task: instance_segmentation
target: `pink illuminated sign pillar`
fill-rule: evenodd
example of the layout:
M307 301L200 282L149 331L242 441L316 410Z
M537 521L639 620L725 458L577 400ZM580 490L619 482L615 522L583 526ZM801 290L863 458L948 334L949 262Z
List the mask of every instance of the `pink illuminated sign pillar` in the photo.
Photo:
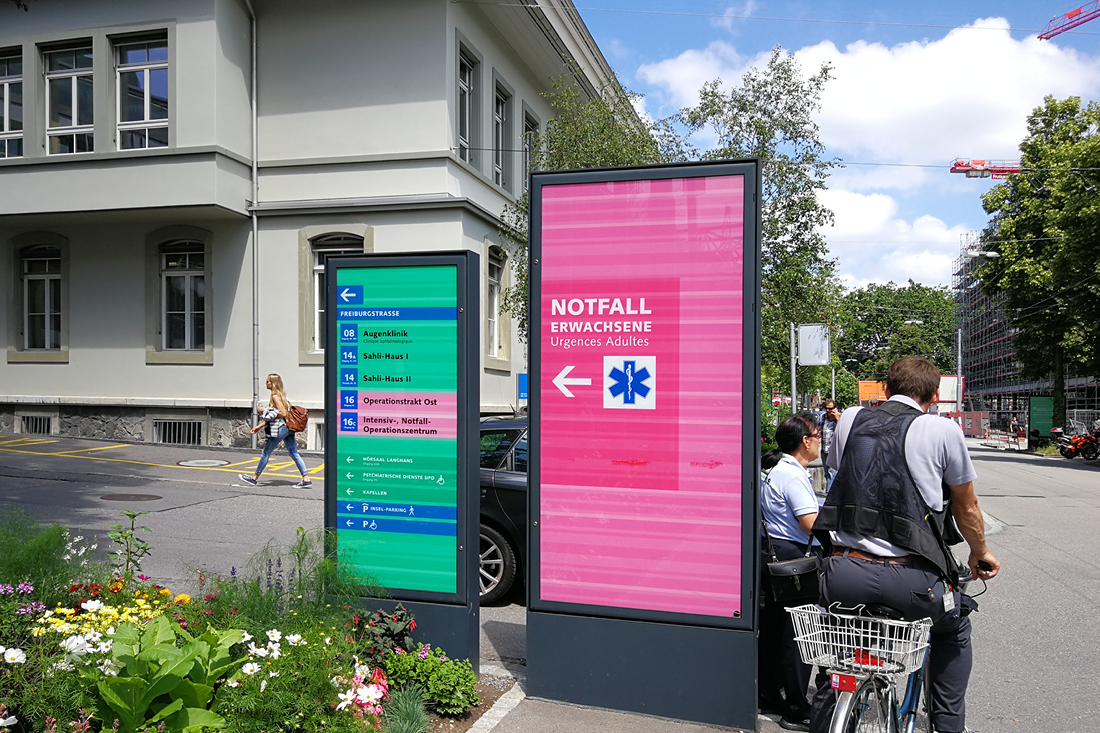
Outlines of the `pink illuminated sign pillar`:
M755 486L759 429L758 222L758 165L754 161L533 175L531 187L531 433L528 673L539 695L605 707L637 708L613 703L619 690L598 691L599 681L575 686L551 680L562 656L561 634L601 637L630 646L641 625L677 644L723 644L749 653L735 673L717 675L726 683L745 678L755 697ZM727 706L720 712L642 702L642 712L729 724L745 722Z

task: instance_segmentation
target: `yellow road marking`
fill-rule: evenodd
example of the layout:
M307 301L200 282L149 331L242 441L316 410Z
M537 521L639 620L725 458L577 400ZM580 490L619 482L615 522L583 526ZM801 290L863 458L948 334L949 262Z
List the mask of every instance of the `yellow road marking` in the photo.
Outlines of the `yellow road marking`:
M42 444L55 443L60 441L55 440L31 438L18 438L16 439L10 440L0 443L0 445L21 445L25 446Z
M47 453L42 455L63 456L84 452L95 451L125 447L124 443L119 445L113 445L90 448L67 451L52 453Z
M226 468L237 467L244 466L252 464L258 464L259 458L250 458L250 459L236 463L227 464Z
M41 456L48 455L58 455L71 458L136 465L197 471L210 471L234 473L239 472L235 469L228 466L222 467L209 467L179 466L175 464L162 464L125 459L107 458L96 456L72 454L54 454L0 447L0 452ZM282 474L274 473L268 475L291 478L295 478L299 474ZM319 476L318 480L325 480ZM58 441L46 441L50 442L60 442Z

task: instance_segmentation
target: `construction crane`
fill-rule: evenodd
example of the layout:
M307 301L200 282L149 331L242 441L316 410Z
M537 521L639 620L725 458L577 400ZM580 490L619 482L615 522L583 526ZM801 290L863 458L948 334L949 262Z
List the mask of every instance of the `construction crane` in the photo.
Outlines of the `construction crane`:
M1016 161L966 159L958 158L953 163L950 170L951 173L962 173L968 178L981 178L1006 179L1008 175L1020 173L1020 163Z
M1095 0L1059 16L1054 17L1048 24L1042 33L1037 36L1042 40L1048 40L1059 34L1072 29L1100 16L1100 0Z

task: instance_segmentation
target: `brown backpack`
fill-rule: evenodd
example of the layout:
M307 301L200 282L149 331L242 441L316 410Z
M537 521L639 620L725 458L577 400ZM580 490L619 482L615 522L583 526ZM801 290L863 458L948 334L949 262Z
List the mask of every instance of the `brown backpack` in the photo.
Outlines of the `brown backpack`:
M308 421L308 410L297 406L292 406L288 409L285 421L288 431L295 433L305 431Z

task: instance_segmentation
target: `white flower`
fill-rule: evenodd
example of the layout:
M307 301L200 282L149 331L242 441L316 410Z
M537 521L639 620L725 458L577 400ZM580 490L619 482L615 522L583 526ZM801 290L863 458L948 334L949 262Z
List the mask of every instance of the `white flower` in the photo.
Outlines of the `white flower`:
M68 661L68 657L64 660L56 663L52 665L52 669L63 671L72 671L75 667Z
M261 683L260 690L261 693L265 691L267 684L267 680L263 680Z
M301 635L296 634L292 634L285 637L289 645L294 646L303 646L307 643L303 641Z
M238 687L240 683L237 679L232 678L227 680L225 684L229 687L234 688Z
M74 625L67 623L63 623L55 626L55 631L59 633L68 633L72 631L76 628Z
M279 675L279 673L274 671L268 673L270 678L278 677Z
M109 676L117 676L120 667L115 662L109 658L104 658L97 665L98 669L103 673Z
M252 675L261 670L260 664L255 663L251 662L245 664L242 668L242 672L248 675Z
M257 647L254 643L250 643L246 651L251 655L262 657L268 656L268 649L264 647Z
M281 655L281 644L274 642L269 642L268 647L270 651L270 656L274 659L278 659Z
M381 687L375 684L372 684L367 686L361 687L357 690L356 695L360 703L367 705L373 705L383 697L383 691Z
M92 651L92 649L88 644L84 637L79 635L74 635L67 638L59 644L67 653L66 657L68 661L72 661L67 657L79 657Z
M91 600L85 602L81 604L81 608L88 612L93 613L98 611L103 608L104 605L102 601L96 600Z
M345 692L337 694L341 701L336 708L337 710L341 710L345 708L354 701L356 695L354 690L349 689Z
M4 646L0 645L0 654L2 654L4 653L6 649Z
M53 611L46 611L43 615L42 619L46 619L51 617L55 614L54 613Z
M18 721L15 716L11 716L6 718L0 718L0 727L9 727L15 725Z
M246 631L242 635L241 643L245 643L251 641L254 637Z
M278 642L282 639L282 635L280 631L272 629L274 630L267 630L266 634L270 641L274 642Z
M333 686L338 689L340 687L344 684L344 680L339 676L333 676L330 681Z
M99 642L102 637L101 633L93 630L84 635L85 640L89 642Z
M112 640L106 640L98 644L95 651L102 654L110 653L112 646Z
M10 664L22 664L26 662L26 654L21 649L15 648L9 648L5 650L3 655L4 661Z
M325 637L324 643L327 645L331 644L331 637Z

